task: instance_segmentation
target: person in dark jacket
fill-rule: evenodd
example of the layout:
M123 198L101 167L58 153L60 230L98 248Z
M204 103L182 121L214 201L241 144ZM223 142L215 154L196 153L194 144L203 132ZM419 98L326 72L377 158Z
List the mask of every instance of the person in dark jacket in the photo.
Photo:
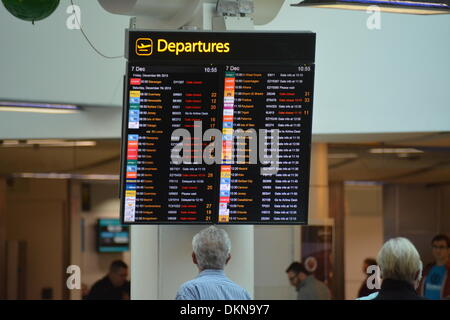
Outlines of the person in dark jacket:
M130 284L127 280L128 274L128 268L127 264L120 260L116 260L111 263L109 271L107 275L95 283L91 289L89 295L87 296L87 300L128 300L130 297Z
M382 282L380 291L374 300L421 300L426 299L415 292L421 279L423 265L418 252L414 245L406 238L399 237L391 239L385 243L378 254L377 259L381 274Z

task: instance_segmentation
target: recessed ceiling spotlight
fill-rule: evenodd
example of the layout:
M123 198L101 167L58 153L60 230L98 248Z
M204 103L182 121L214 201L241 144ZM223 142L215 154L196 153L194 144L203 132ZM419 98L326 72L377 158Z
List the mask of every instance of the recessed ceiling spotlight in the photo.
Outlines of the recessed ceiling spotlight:
M373 148L369 150L370 153L377 154L403 154L420 153L424 153L424 151L418 149L412 148Z
M4 101L0 101L0 111L23 112L41 113L60 114L67 114L76 113L80 112L81 108L75 105L69 104L63 104L41 103L24 102Z
M327 8L335 9L356 10L366 11L371 5L379 6L377 7L383 12L421 15L442 14L450 14L450 2L443 0L417 1L411 0L409 1L381 0L309 0L305 0L297 4L291 6L302 7Z

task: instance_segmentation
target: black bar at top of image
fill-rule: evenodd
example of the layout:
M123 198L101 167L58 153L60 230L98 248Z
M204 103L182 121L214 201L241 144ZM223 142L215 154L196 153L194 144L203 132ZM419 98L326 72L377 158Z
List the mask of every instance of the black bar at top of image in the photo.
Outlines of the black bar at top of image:
M263 31L216 32L204 31L160 31L126 30L126 42L128 46L126 50L126 58L130 61L135 62L139 61L152 62L170 61L174 62L182 60L185 64L188 61L200 61L204 63L232 60L245 60L249 61L256 60L260 62L266 60L274 62L278 60L280 64L294 61L298 62L311 63L315 62L315 48L316 34L308 31L267 32ZM174 43L179 49L186 48L189 52L177 50L171 45L172 52L168 49L169 43ZM213 52L203 52L203 44L209 47Z

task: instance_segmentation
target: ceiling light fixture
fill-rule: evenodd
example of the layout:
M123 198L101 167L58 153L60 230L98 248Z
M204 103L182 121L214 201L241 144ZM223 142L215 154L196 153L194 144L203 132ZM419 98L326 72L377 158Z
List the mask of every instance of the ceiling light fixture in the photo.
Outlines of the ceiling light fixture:
M69 104L59 104L43 103L21 102L4 101L0 101L0 111L26 112L39 113L62 114L69 114L81 112L81 108L75 105Z
M363 180L359 181L347 180L349 181L344 181L344 185L353 186L378 186L383 185L383 182L373 181L365 181Z
M95 141L78 141L62 140L46 139L44 140L6 140L0 141L0 146L3 147L21 147L19 148L36 146L43 147L91 147L96 146L97 142Z
M382 12L423 15L438 14L450 14L450 2L447 0L417 1L411 0L409 1L381 0L316 0L307 0L291 6L302 7L328 8L335 9L358 10L366 11L370 5L374 5L378 6Z
M105 174L81 174L59 173L16 173L11 175L13 176L11 177L18 178L43 179L65 179L88 180L92 180L113 181L119 181L119 175Z
M370 153L377 154L403 154L420 153L424 153L424 151L418 149L412 148L373 148L369 150Z
M358 155L355 153L331 153L329 154L328 155L328 159L351 159L358 158Z
M20 141L18 140L3 140L2 143L3 146L16 146L20 144Z
M96 146L96 141L81 141L59 140L27 140L26 143L30 145L37 145L45 147L79 147Z

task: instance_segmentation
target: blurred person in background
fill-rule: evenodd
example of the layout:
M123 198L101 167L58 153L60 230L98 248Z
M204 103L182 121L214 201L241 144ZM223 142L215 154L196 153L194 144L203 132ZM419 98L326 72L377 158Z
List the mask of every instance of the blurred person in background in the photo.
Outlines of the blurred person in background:
M330 300L331 296L330 292L327 286L321 281L315 278L314 275L307 271L303 263L293 262L286 270L287 275L291 285L295 287L297 291L297 300Z
M361 286L358 292L358 298L365 297L370 295L378 291L379 290L375 288L371 289L368 286L368 281L371 274L372 273L368 273L368 270L369 266L377 266L377 261L373 258L366 258L363 263L363 268L362 266L363 273L367 276L361 285Z
M127 280L128 276L128 267L126 263L120 260L116 260L111 263L109 271L107 275L95 283L92 287L87 297L87 300L130 300L130 282Z
M89 290L88 286L84 283L82 283L81 286L81 292L82 300L87 300L89 295Z
M431 242L432 252L434 259L434 263L428 264L424 270L423 280L421 282L419 293L425 297L433 300L450 299L450 261L449 257L450 251L450 239L447 235L439 234L434 237Z

